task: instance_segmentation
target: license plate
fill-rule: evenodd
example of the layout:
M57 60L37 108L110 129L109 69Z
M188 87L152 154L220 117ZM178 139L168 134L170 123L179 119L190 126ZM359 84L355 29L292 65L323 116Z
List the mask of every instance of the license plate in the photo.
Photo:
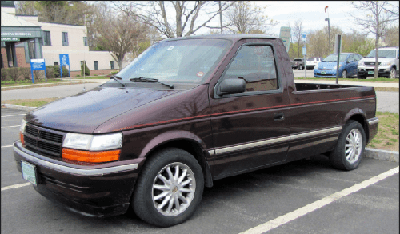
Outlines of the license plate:
M322 71L321 74L326 74L326 71Z
M35 165L33 165L27 162L23 161L22 162L21 164L22 168L22 173L23 179L24 179L35 185L37 185L36 169Z
M368 74L374 74L374 71L368 71Z

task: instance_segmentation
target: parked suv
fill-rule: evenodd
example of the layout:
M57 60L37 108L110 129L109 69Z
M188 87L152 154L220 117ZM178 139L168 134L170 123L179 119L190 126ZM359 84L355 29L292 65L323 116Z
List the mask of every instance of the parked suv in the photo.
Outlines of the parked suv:
M318 63L322 61L322 58L318 58L314 57L316 58L308 58L306 61L306 67L307 71L308 69L312 69L317 68Z
M338 71L341 78L345 78L357 75L357 69L358 61L362 59L362 55L351 53L341 53L339 60L339 67ZM317 69L314 69L314 77L336 77L337 69L338 61L337 63L338 58L338 54L331 54L319 63Z
M399 47L379 47L378 50L378 77L385 77L394 78L397 76L399 68ZM358 78L374 77L375 56L376 50L371 50L369 54L364 58L358 62Z
M304 66L304 62L302 58L295 58L292 63L292 69L294 69L303 70Z

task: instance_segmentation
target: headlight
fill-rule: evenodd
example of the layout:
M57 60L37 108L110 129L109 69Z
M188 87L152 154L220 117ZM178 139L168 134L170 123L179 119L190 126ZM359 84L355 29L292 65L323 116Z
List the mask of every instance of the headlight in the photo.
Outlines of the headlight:
M62 145L63 148L81 149L82 150L97 151L114 149L121 148L122 144L122 133L118 133L103 135L92 135L72 133L67 133Z
M121 152L122 142L122 133L118 133L103 135L75 134L77 133L67 133L62 145L62 158L69 162L81 164L82 163L101 163L114 161L118 160Z
M358 66L365 66L364 62L361 60L358 62Z
M390 66L390 62L383 62L382 61L381 66Z

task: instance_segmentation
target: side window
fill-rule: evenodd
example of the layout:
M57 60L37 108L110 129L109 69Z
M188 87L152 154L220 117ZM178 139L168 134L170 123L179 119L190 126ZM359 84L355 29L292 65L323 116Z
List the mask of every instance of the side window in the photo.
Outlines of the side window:
M275 90L279 88L278 85L277 75L273 51L270 46L242 46L233 60L221 78L222 79L244 79L246 82L246 92L259 91L264 91Z
M354 55L352 54L350 54L347 60L347 61L352 62L354 62Z
M69 46L68 37L68 33L66 32L62 32L62 46Z

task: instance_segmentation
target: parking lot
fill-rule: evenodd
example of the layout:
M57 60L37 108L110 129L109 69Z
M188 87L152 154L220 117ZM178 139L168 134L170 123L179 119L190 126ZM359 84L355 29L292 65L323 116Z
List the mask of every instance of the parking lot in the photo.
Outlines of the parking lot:
M314 156L309 160L304 160L257 171L216 181L213 188L205 190L202 203L193 217L185 223L169 228L160 229L147 224L131 214L106 218L87 217L72 212L47 200L36 192L31 185L22 179L13 159L12 143L18 139L19 126L25 111L1 108L2 119L1 180L2 185L1 198L2 205L1 222L3 233L242 233L261 233L269 230L269 233L399 233L399 186L398 163L365 158L357 170L346 172L333 169L324 155Z

